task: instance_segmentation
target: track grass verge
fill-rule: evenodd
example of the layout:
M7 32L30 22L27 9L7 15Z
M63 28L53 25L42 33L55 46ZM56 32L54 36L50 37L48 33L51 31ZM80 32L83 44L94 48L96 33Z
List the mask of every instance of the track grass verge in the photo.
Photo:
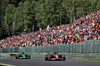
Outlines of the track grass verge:
M100 61L100 60L90 59L78 59L68 58L65 60L76 60L87 61ZM33 58L39 58L44 59L44 57L30 57Z
M100 60L90 59L78 59L68 58L65 60L76 60L87 61L100 61ZM30 57L33 58L39 58L44 59L44 57Z
M76 60L87 61L100 61L100 60L92 59L77 59L69 58L65 60Z

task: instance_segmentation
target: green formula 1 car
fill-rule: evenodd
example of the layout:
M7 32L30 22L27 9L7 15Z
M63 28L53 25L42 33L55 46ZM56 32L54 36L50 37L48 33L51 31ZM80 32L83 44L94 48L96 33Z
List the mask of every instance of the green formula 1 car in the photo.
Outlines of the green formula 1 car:
M23 52L21 53L16 54L12 54L10 55L14 57L14 55L16 59L30 59L31 58L30 55Z

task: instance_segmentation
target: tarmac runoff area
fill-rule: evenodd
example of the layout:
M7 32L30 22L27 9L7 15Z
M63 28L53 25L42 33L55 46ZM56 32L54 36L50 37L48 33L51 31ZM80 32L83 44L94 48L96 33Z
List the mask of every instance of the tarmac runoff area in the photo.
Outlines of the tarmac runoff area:
M100 62L98 61L85 61L73 60L59 61L46 61L43 59L41 59L37 58L39 59L36 58L32 59L34 58L30 59L22 59L8 58L0 58L0 63L2 64L3 62L3 65L12 66L100 66Z

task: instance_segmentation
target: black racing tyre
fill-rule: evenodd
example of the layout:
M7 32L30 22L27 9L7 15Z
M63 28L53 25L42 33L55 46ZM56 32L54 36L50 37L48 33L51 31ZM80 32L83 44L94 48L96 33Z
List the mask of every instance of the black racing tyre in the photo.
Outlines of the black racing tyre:
M48 61L48 59L49 58L45 57L45 61Z
M62 55L62 59L60 60L65 61L66 60L65 55Z
M28 55L29 59L31 58L30 54L29 57Z
M48 58L45 58L45 61L48 61Z
M19 59L19 55L16 55L16 59Z
M52 60L51 59L51 55L48 55L48 61Z
M26 54L25 57L30 57L27 59L30 59L31 58L29 54Z
M63 56L62 61L65 61L67 59L64 57Z
M45 61L50 61L51 60L51 56L52 55L48 54L46 55L45 56Z
M45 61L48 61L48 55L45 55Z

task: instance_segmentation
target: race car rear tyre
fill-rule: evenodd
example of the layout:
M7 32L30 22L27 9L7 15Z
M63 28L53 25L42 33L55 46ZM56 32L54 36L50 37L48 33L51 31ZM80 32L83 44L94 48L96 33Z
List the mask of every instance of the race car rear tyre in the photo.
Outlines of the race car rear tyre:
M67 59L64 57L63 56L62 61L65 61Z
M19 55L16 55L16 59L19 59Z
M47 57L46 56L45 61L48 61Z
M45 61L48 61L48 55L45 55Z
M51 59L51 55L48 55L48 61L52 60Z
M51 59L51 55L47 54L49 55L45 55L45 61L50 61Z

